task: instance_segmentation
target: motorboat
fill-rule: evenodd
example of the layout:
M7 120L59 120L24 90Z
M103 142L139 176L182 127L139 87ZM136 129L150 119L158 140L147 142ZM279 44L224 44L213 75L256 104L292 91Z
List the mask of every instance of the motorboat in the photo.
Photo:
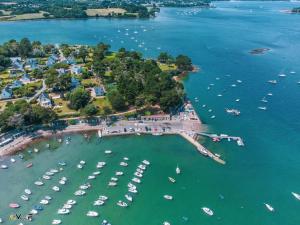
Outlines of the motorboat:
M127 207L128 205L128 204L120 200L117 202L117 204L118 206L123 207Z
M236 116L240 115L240 111L236 109L229 109L227 108L225 109L227 113L232 115Z
M82 159L79 163L82 165L85 165L87 163L83 160Z
M286 77L286 74L280 73L282 74L277 75L280 77Z
M45 174L48 176L51 176L55 174L49 171L48 170Z
M110 150L105 150L105 154L111 154L113 152Z
M128 163L122 161L121 163L120 161L120 166L124 166L124 167L128 166Z
M122 176L123 174L123 172L119 171L118 171L114 174L117 176Z
M180 174L181 172L180 168L179 168L177 164L176 170L176 174Z
M164 195L163 197L167 200L173 200L173 196L169 195Z
M273 94L271 93L266 94L269 96L273 96Z
M77 167L78 169L82 169L84 167L80 164L78 164Z
M10 203L9 206L11 208L19 208L21 206L19 204L15 203Z
M30 189L25 189L24 191L27 195L31 195L32 193Z
M34 205L34 207L33 208L38 211L42 211L44 209L42 205Z
M67 201L67 204L71 205L75 205L76 203L76 201L71 199Z
M118 181L118 178L114 177L111 177L111 181Z
M33 163L30 163L26 165L26 168L31 168L33 165Z
M65 208L61 208L63 209L58 209L57 213L62 215L67 214L71 213L70 212L70 210Z
M36 209L32 209L30 212L30 214L36 215L37 213L38 215L38 211Z
M99 199L93 202L95 203L92 205L96 206L100 206L104 204L105 202Z
M51 169L50 172L52 172L54 174L60 172L56 169Z
M298 200L300 200L300 195L294 192L291 192L294 197Z
M135 172L134 175L141 178L142 177L144 176L140 173L138 172Z
M214 212L210 209L207 207L202 207L203 212L210 216L213 216Z
M128 191L132 193L138 193L138 191L137 190L133 188L129 188Z
M38 186L42 186L44 183L41 181L37 181L33 183Z
M62 221L58 219L54 219L52 222L53 225L57 225L62 223Z
M13 163L15 163L17 161L13 158L12 158L9 160Z
M97 217L99 214L95 211L88 211L86 215L90 217Z
M112 181L108 183L108 186L112 186L113 187L117 185L117 183Z
M238 102L241 100L239 99L234 100L237 102Z
M103 195L100 195L98 199L104 201L108 200L108 197Z
M71 209L73 205L69 204L65 204L64 203L63 208L67 209Z
M101 130L98 130L98 137L101 138L102 136L102 134Z
M277 80L268 80L268 83L275 84L277 84Z
M174 178L170 177L168 177L169 181L173 183L177 182L176 181Z
M52 178L49 176L45 175L41 176L44 178L42 179L49 180Z
M50 202L48 200L44 199L43 198L40 202L40 204L46 205Z
M242 81L241 80L237 80L237 83L242 83Z
M39 149L35 148L34 147L34 152L37 153L39 152Z
M138 169L137 167L136 172L143 174L144 172L144 170L141 170L139 167Z
M135 177L131 180L136 183L141 183L141 180L138 178Z
M273 207L269 204L268 203L264 203L264 204L268 210L272 212L275 211Z
M65 185L66 183L66 181L62 180L61 181L60 179L59 184Z
M216 118L216 117L217 116L213 115L209 118L213 119Z
M47 200L52 200L52 197L48 196L47 194L44 198Z
M97 178L93 175L91 175L89 176L88 177L89 180Z
M171 225L168 221L164 221L163 224L164 225Z
M78 190L73 194L76 196L80 196L85 195L86 192L82 190Z
M143 170L147 169L146 168L146 166L141 164L137 167Z
M60 189L58 186L53 186L52 189L53 190L57 192L61 190Z
M28 201L29 199L29 197L25 195L21 195L21 199L25 201Z
M4 164L3 163L0 167L2 169L8 169L8 166Z
M134 184L130 183L129 182L127 186L130 188L136 189L136 186Z
M94 174L92 175L96 175L95 176L100 174L100 171L96 171L92 173Z
M259 106L258 109L263 110L267 110L267 107L263 106Z
M88 183L81 185L79 188L83 190L85 190L91 187L92 186Z
M146 165L150 165L150 162L146 160L143 160L142 163L144 163Z
M132 202L133 201L133 197L130 195L126 194L125 197L128 201Z
M124 157L123 160L128 161L129 161L129 158L128 157Z
M59 164L58 165L62 166L66 166L66 162L62 161L57 163Z

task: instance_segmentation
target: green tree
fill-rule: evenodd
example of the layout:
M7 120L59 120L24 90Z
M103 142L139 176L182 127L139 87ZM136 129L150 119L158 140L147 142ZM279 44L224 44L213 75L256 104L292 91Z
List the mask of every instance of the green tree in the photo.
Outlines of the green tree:
M190 71L194 68L192 66L192 62L191 60L188 56L182 55L178 55L176 58L175 63L177 67L180 71Z
M82 88L76 88L69 94L68 98L70 102L69 103L69 107L76 110L80 109L86 106L90 100L90 96L89 92L88 92Z
M87 116L92 116L97 114L99 110L94 104L90 104L86 105L83 109L83 114Z
M113 90L111 91L107 94L107 95L110 102L112 106L115 110L120 111L126 109L125 99L123 97L117 90Z
M88 55L88 50L85 46L81 46L79 49L79 51L77 55L77 57L81 58L84 63L86 63L86 59Z
M168 64L172 63L173 59L173 57L166 52L161 52L157 59L158 59L159 62L164 63L168 63Z
M0 72L6 69L6 68L10 66L11 62L12 61L8 58L2 55L0 55Z
M22 58L26 58L27 57L32 53L32 47L31 43L28 38L24 38L20 41L19 46L19 54Z

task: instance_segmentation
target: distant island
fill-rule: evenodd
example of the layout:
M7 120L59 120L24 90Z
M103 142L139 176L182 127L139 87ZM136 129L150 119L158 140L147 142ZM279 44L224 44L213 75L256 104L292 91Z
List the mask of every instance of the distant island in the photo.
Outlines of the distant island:
M80 116L85 117L115 115L134 116L137 112L141 115L146 115L170 113L174 111L183 104L185 96L183 85L178 79L181 75L193 70L191 59L184 55L172 56L165 52L160 53L157 59L144 59L141 53L134 51L127 51L124 47L113 53L108 44L100 43L95 46L74 45L60 44L62 45L42 44L38 41L31 41L25 38L20 41L11 40L0 46L0 130L3 132L14 129L21 129L33 125L52 123L59 118L72 118Z
M294 8L290 11L293 13L300 13L300 7L295 7L297 8Z
M86 1L66 0L63 1L57 0L0 0L0 21L32 20L39 19L71 18L89 18L96 17L119 18L149 18L154 17L160 11L160 7L210 7L210 3L207 1L191 0L193 1L185 0L177 0L149 1L145 0L140 1L130 0L124 1L126 0L109 1L105 0L101 1L93 0Z
M268 48L255 48L257 49L252 49L249 53L253 55L257 55L266 53L267 52L271 50Z

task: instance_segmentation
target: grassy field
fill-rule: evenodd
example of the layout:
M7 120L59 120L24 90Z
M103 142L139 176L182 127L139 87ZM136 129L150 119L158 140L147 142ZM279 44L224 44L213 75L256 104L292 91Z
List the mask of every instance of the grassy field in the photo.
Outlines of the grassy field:
M93 104L99 108L99 113L98 113L99 115L104 113L104 107L108 107L111 111L112 109L112 107L110 103L106 97L101 97L103 98L94 98L92 102Z
M0 16L0 22L1 20L4 21L11 21L26 20L43 19L45 18L43 14L46 12L40 12L38 13L24 14L16 15L12 15Z
M54 104L55 102L56 108L54 110L58 115L59 116L63 116L75 114L78 114L78 112L74 110L68 108L67 103L68 105L68 101L62 100L64 99L58 98L60 99L54 99Z
M0 112L4 110L7 103L7 102L0 101Z
M98 16L96 15L101 16L108 16L108 15L113 13L118 14L123 14L127 11L126 10L119 8L109 8L105 9L89 9L85 10L88 16L93 17Z
M158 63L159 66L162 71L167 71L176 70L177 68L178 67L174 64L170 64Z
M83 79L81 82L83 86L93 86L91 85L95 86L99 86L100 84L98 80L99 79L94 78L91 78L87 79Z

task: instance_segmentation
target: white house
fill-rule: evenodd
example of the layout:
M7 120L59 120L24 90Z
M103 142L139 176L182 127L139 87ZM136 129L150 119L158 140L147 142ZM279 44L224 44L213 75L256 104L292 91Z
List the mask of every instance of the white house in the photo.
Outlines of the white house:
M48 93L47 95L44 91L38 98L37 100L39 104L43 107L48 108L52 107L52 102L48 95Z

